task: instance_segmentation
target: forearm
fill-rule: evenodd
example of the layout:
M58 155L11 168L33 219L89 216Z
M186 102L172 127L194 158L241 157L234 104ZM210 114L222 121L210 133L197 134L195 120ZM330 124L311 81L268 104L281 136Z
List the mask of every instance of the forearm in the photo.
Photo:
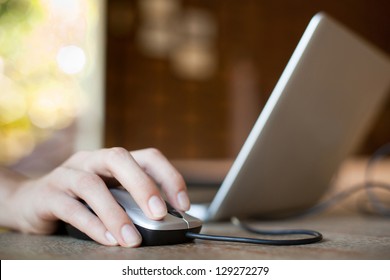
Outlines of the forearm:
M6 227L15 229L17 225L15 220L16 218L14 214L16 209L21 206L14 205L12 198L22 185L27 179L27 178L19 173L13 171L5 168L0 167L0 227Z

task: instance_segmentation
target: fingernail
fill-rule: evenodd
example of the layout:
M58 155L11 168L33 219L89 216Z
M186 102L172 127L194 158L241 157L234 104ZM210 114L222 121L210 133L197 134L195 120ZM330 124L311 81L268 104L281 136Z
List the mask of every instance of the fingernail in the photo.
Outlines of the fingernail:
M181 210L185 211L189 210L190 206L190 202L187 193L184 191L182 191L178 193L177 198L179 205L181 209Z
M160 198L157 196L152 196L149 200L148 205L149 203L149 208L152 213L154 217L158 218L162 218L163 217L167 214L167 210L165 202Z
M108 231L106 231L105 234L106 239L108 240L111 245L118 245L118 242L117 241L112 234Z
M127 224L123 226L121 230L122 237L124 241L126 244L126 246L131 247L139 245L141 243L142 239L140 235L136 229L130 225Z

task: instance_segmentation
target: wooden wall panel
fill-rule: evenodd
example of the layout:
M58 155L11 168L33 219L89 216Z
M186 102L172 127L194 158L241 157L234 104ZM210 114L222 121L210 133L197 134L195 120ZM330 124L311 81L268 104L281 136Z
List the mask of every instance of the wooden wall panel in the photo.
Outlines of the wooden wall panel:
M310 19L317 11L325 11L390 54L390 1L384 0L311 1L295 0L244 0L174 1L185 16L187 10L199 9L211 15L217 26L214 45L217 67L213 75L205 80L187 79L177 76L172 69L172 62L167 58L154 58L143 53L137 42L137 35L142 24L141 1L111 0L107 4L108 12L107 31L106 146L123 146L131 150L151 146L159 148L170 158L218 158L235 156L243 142L251 126L264 105L286 64ZM370 153L381 144L390 141L390 100L378 121L359 152Z

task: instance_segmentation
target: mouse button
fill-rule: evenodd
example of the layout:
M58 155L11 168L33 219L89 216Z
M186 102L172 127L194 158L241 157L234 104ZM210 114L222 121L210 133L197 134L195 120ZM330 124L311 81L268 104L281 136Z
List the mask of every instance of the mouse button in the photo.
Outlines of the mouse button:
M134 210L136 209L140 209L139 207L132 197L127 191L120 189L110 189L111 192L116 201L120 204L122 208L126 209L130 209Z
M130 219L133 223L144 227L147 228L152 228L156 225L153 225L153 222L147 218L141 210L137 208L132 208L134 209L127 209L126 212Z
M202 224L203 224L201 220L192 216L187 214L188 213L184 213L183 219L188 223L188 228L196 228L202 226Z
M134 217L133 222L137 225L149 230L166 231L185 229L189 228L188 227L184 220L170 215L165 216L162 220L153 220L146 218Z
M187 227L183 219L172 215L167 215L161 220L153 220L147 217L141 209L133 206L134 207L126 207L125 210L127 214L134 224L150 230L168 230L183 229Z
M182 219L183 217L181 213L174 208L166 201L165 201L167 208L167 212L172 215L174 216Z

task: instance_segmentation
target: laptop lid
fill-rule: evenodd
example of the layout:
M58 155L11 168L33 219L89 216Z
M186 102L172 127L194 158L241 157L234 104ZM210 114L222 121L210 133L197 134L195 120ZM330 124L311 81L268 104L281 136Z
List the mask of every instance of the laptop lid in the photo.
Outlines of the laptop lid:
M332 177L342 160L356 148L369 128L386 96L390 86L390 62L388 57L355 35L325 14L319 13L313 17L294 52L269 99L206 213L205 220L223 220L232 216L245 217L283 216L294 214L315 204L327 190Z

